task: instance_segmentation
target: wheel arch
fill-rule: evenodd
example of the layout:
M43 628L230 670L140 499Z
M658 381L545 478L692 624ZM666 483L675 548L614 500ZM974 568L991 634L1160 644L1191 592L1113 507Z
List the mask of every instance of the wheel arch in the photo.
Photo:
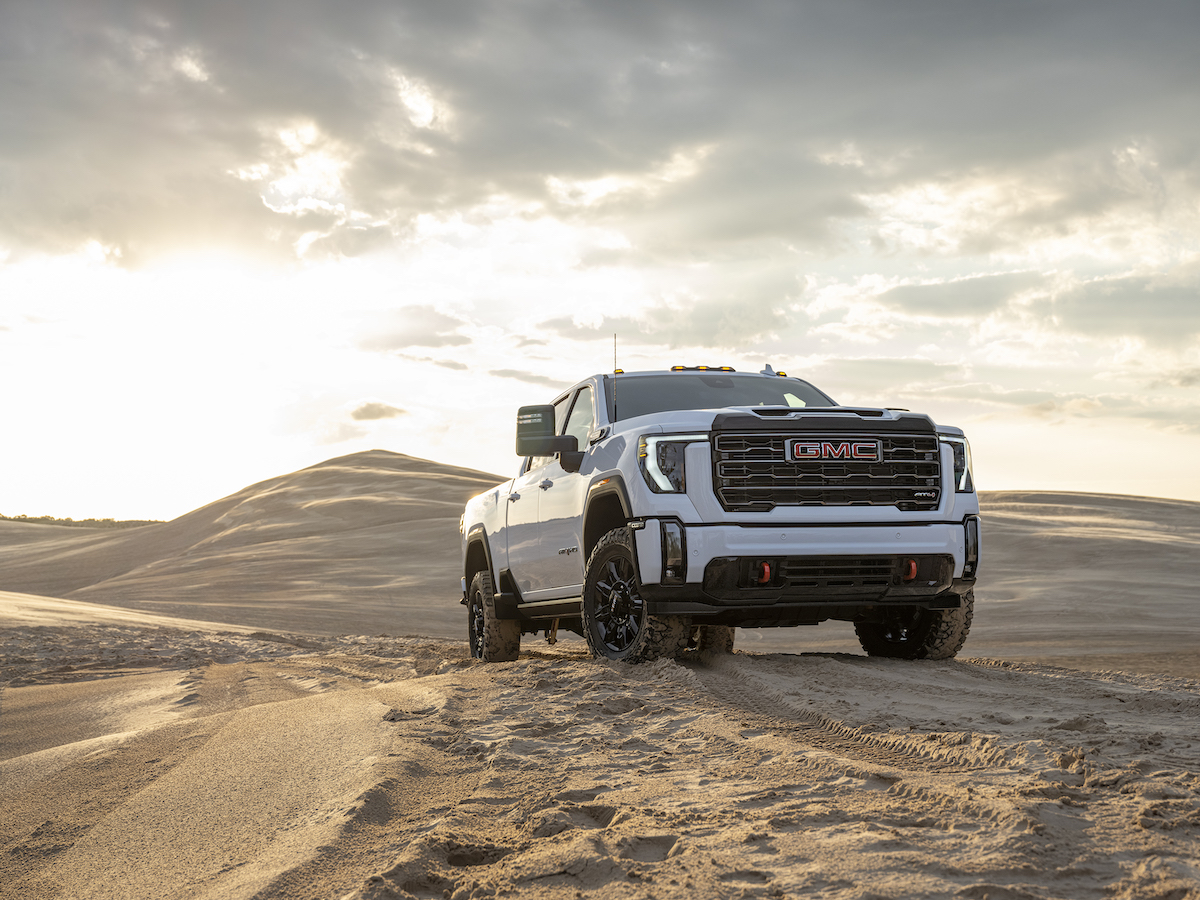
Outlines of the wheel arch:
M587 561L599 540L610 531L628 524L632 517L631 506L623 479L618 475L614 474L594 483L589 489L585 503L582 533L582 558Z
M466 583L469 587L475 575L482 570L491 573L494 582L496 577L492 562L492 558L485 530L482 525L476 525L469 530L467 536L467 549L464 559L464 574Z

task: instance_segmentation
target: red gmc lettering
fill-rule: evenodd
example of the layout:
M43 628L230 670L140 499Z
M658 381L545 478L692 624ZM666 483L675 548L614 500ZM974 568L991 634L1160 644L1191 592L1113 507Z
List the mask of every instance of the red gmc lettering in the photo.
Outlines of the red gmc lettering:
M851 450L849 442L844 442L835 445L831 442L823 442L821 445L821 453L824 458L849 458L851 455Z
M853 445L852 452L854 458L873 461L879 460L879 447L877 443L873 442L858 442Z
M792 458L799 460L838 459L852 459L870 461L878 461L880 457L878 444L874 442L834 442L830 441L818 442L795 441L792 445Z

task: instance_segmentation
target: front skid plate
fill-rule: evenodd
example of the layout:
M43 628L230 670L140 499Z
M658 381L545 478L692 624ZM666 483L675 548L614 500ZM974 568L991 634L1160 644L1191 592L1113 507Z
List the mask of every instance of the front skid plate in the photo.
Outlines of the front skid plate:
M655 616L682 615L707 623L755 627L781 625L814 624L831 619L853 621L886 609L902 606L935 609L955 609L961 606L960 593L970 589L970 585L956 583L954 589L930 596L906 596L891 598L877 596L859 597L811 597L800 600L786 598L773 602L757 602L752 598L741 601L716 601L701 592L697 586L688 585L677 588L649 585L642 587L648 613Z

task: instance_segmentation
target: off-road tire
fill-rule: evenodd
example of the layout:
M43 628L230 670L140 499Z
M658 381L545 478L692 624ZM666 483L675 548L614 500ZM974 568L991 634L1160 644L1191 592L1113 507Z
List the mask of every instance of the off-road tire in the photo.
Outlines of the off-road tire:
M512 661L518 659L521 634L519 621L498 619L491 573L482 570L473 577L468 595L468 635L471 657L488 662Z
M582 608L583 633L593 656L634 663L674 657L686 650L691 628L687 617L648 615L639 589L633 537L629 528L625 526L608 531L596 544L585 565Z
M688 646L688 655L694 654L701 657L707 657L732 653L735 641L735 628L731 626L715 625L701 625L693 627Z
M861 645L868 655L888 658L942 660L955 657L967 638L973 615L973 590L961 595L961 605L958 609L938 610L910 608L905 612L898 610L892 620L886 623L855 623L855 630Z

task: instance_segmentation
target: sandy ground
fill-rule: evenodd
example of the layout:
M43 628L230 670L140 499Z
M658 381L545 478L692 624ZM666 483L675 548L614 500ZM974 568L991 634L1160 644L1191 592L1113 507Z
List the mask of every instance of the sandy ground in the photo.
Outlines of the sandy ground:
M423 600L441 531L457 536L457 514L435 515L489 477L379 452L338 460L253 487L166 525L111 534L15 524L0 544L0 706L0 898L420 898L731 897L1200 898L1200 683L1196 666L1200 597L1188 574L1200 539L1200 505L1096 495L985 494L988 540L975 629L960 660L917 663L866 659L839 627L741 632L734 656L627 666L588 659L579 641L526 639L518 662L487 666L467 659L453 588Z

